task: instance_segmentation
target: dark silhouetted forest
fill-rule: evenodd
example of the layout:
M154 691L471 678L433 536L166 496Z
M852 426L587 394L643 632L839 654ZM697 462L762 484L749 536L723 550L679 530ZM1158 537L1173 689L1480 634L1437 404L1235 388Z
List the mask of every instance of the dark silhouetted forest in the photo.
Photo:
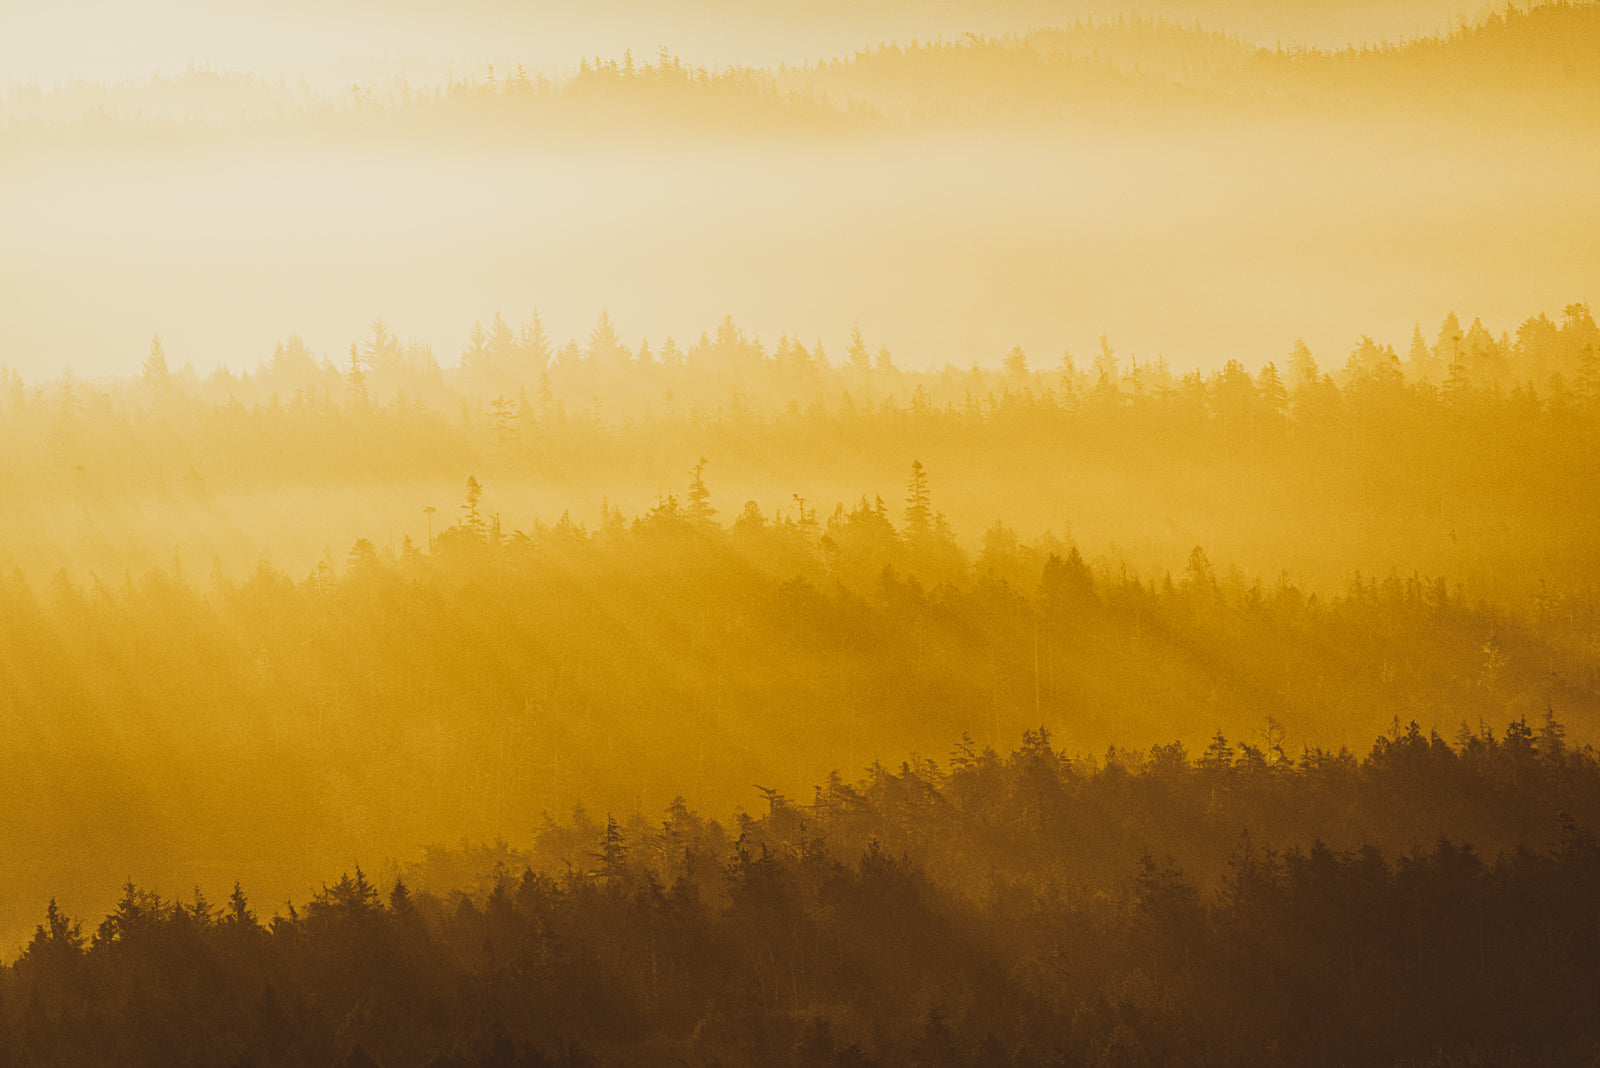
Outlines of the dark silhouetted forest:
M238 885L221 905L201 892L173 900L131 883L92 931L52 902L20 957L0 974L0 1061L11 1064L492 1065L704 1064L867 1065L1588 1063L1600 1044L1599 846L1588 828L1600 808L1600 760L1565 744L1561 725L1548 717L1536 732L1519 720L1501 733L1465 731L1458 747L1410 728L1379 739L1365 757L1214 740L1192 761L1178 743L1094 761L1067 758L1040 728L1005 755L964 744L945 766L918 759L850 783L834 774L803 804L765 787L762 810L721 825L674 799L661 818L548 821L529 853L505 847L439 851L381 883L358 868L268 918ZM1457 836L1464 830L1522 844L1489 851ZM1367 834L1412 842L1389 853L1361 841Z

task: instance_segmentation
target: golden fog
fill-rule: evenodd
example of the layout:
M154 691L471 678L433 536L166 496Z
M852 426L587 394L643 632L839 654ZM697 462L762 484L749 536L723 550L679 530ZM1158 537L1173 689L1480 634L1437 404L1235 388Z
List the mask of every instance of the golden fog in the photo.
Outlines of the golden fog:
M356 862L392 878L429 846L531 839L574 808L653 817L680 794L718 815L761 802L752 784L804 799L830 774L987 745L1003 752L1043 724L1064 753L1149 752L1176 739L1199 753L1216 732L1284 754L1355 747L1410 720L1445 732L1558 715L1573 747L1600 741L1594 486L1600 485L1600 235L1600 7L1586 2L1472 12L1445 5L1170 4L1140 18L1109 5L828 3L785 14L749 5L345 3L277 7L77 4L4 12L0 83L0 889L0 956L14 956L52 895L75 916L104 913L122 882L221 899L237 878L266 912Z

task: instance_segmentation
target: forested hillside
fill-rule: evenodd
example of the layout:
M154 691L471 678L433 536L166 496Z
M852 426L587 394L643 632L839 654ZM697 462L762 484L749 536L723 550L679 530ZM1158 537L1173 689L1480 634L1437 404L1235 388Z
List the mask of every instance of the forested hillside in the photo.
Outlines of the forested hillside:
M76 82L46 90L24 83L0 98L0 128L13 142L60 135L70 143L108 137L127 145L156 133L173 142L264 137L291 140L303 133L380 140L397 137L494 138L505 147L630 134L679 138L695 130L727 137L862 137L927 123L1042 119L1087 121L1260 114L1299 116L1315 121L1378 110L1456 119L1513 113L1541 124L1588 116L1600 97L1600 4L1561 1L1491 12L1447 32L1330 50L1283 42L1261 47L1210 26L1135 15L1083 20L1004 36L974 35L876 45L846 57L770 67L696 62L667 50L584 58L567 74L531 73L522 62L452 78L443 86L413 85L403 80L353 85L342 95L207 66L142 82Z
M1588 476L1597 424L1592 317L1572 304L1560 322L1532 316L1513 339L1450 321L1406 358L1365 338L1333 375L1300 347L1285 364L1184 376L1119 360L1107 341L1096 359L1037 371L1018 350L998 369L907 372L856 336L836 362L785 337L772 355L729 322L685 352L626 348L601 321L586 347L553 348L537 321L474 332L458 370L380 328L337 369L290 342L252 374L172 370L158 338L131 382L12 384L0 434L7 440L8 552L29 558L0 583L0 709L19 744L5 756L11 847L0 905L16 926L45 894L94 889L91 873L118 870L158 884L260 879L275 900L297 889L296 874L363 856L404 858L421 843L525 836L576 800L614 811L651 809L688 790L721 810L741 802L753 782L799 797L825 775L972 740L981 749L1043 726L1076 758L1176 742L1199 753L1219 731L1277 759L1353 747L1412 720L1469 739L1506 722L1563 721L1578 746L1595 742L1600 683L1587 496L1568 489ZM1515 845L1517 835L1472 823L1445 827L1489 848ZM330 547L323 540L384 498L399 504ZM72 864L31 850L38 837L77 842ZM1354 829L1344 844L1404 849L1409 841ZM628 512L604 493L648 498ZM262 513L263 499L300 504Z
M764 3L717 0L57 0L0 18L0 1068L315 1068L1364 1065L1386 1068L1600 1064L1600 333L1591 302L1600 272L1600 1L1545 0L1461 13L1442 0L1161 0L1135 14L1116 0Z
M1020 119L1088 120L1160 113L1168 119L1227 113L1297 115L1321 121L1336 115L1426 115L1438 120L1518 113L1541 123L1556 113L1587 123L1600 96L1600 6L1590 3L1548 3L1521 10L1511 6L1439 35L1326 50L1286 42L1259 48L1213 28L1136 16L1084 21L1023 34L883 45L844 59L784 70L779 83L869 105L888 115L925 121Z
M1091 761L1069 759L1038 729L1005 756L963 744L948 764L920 760L852 782L832 776L803 804L767 787L761 812L720 824L675 799L662 815L547 822L531 849L432 850L422 862L379 881L359 868L267 917L238 883L220 908L199 891L174 900L132 884L92 930L51 902L20 958L0 975L0 1056L7 1063L566 1065L622 1064L925 1065L1584 1062L1595 1054L1600 850L1587 827L1600 812L1600 766L1592 749L1572 750L1552 718L1536 733L1519 720L1503 733L1465 731L1459 748L1411 729L1380 738L1365 758L1213 740L1196 762L1178 744ZM1443 830L1522 844L1506 851L1477 849ZM1392 852L1345 843L1410 837Z

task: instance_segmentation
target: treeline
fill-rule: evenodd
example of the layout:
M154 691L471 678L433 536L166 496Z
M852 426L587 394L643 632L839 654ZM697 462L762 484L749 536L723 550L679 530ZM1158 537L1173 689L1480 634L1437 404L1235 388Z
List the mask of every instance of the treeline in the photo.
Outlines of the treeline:
M84 144L309 134L364 138L483 136L505 147L594 140L595 130L625 127L646 138L692 132L855 135L950 121L1083 120L1260 114L1360 115L1372 107L1441 117L1514 113L1536 121L1591 112L1600 90L1600 5L1558 0L1496 11L1435 37L1335 50L1251 46L1223 32L1154 18L1124 16L1019 34L880 44L844 58L773 69L738 65L697 67L663 48L652 58L584 56L571 76L554 78L516 65L429 87L398 80L327 94L238 73L196 68L177 76L110 85L80 81L46 89L26 84L11 89L0 108L6 138Z
M422 540L421 507L440 507L469 471L544 499L547 520L568 503L595 511L603 496L638 510L659 493L681 496L690 467L704 456L721 482L769 512L802 496L824 511L865 491L897 499L910 458L920 457L940 473L943 508L962 543L972 547L999 511L1023 528L1058 528L1068 516L1100 544L1117 544L1133 567L1180 569L1197 541L1257 576L1288 575L1323 592L1340 590L1351 571L1443 574L1497 600L1523 600L1546 581L1565 591L1590 583L1596 543L1584 495L1573 488L1600 477L1600 332L1587 305L1574 302L1555 320L1541 313L1500 334L1451 314L1427 337L1418 326L1403 352L1367 337L1325 368L1303 344L1253 370L1234 360L1216 372L1176 374L1162 361L1120 355L1103 336L1094 355L1035 359L1015 348L997 366L910 370L856 332L836 355L785 333L770 347L728 318L692 343L626 344L604 314L585 343L553 341L537 314L515 328L502 315L472 331L457 366L446 370L428 347L401 340L382 321L336 365L291 337L254 371L195 374L153 340L139 376L121 381L28 383L0 369L0 491L39 510L17 510L0 557L40 579L62 566L105 574L171 560L172 527L143 529L143 502L162 502L181 531L206 531L208 540L182 547L193 567L223 556L235 572L295 539L370 536L372 521L309 531L273 501L270 520L284 528L258 546L240 545L239 532L263 517L237 514L252 495L374 485L393 491L379 518ZM126 530L121 547L155 541L161 555L125 557L103 531ZM1009 488L1004 510L993 503L995 484Z
M892 116L924 120L1071 119L1114 113L1147 114L1159 109L1176 115L1274 114L1363 115L1373 110L1434 116L1527 113L1532 101L1574 117L1591 114L1600 98L1600 66L1592 59L1600 45L1600 4L1562 1L1491 11L1448 32L1414 39L1329 50L1293 46L1255 47L1214 29L1134 15L1087 21L1015 35L880 45L847 58L784 70L781 81L838 99L861 100Z
M1590 421L1600 410L1600 332L1586 303L1566 305L1559 325L1541 312L1498 338L1477 318L1467 327L1451 312L1430 345L1418 325L1402 361L1393 346L1363 335L1344 360L1325 370L1303 343L1252 372L1235 359L1216 372L1173 373L1164 360L1119 356L1104 335L1092 358L1065 354L1040 366L1018 347L994 365L919 371L899 366L885 344L872 349L858 328L837 358L786 333L770 348L728 318L684 349L673 339L629 347L603 312L586 343L554 344L537 312L517 330L498 312L487 330L476 323L454 369L444 369L430 346L404 342L382 321L338 363L314 355L293 335L252 371L235 372L220 364L203 378L189 365L173 367L159 336L153 339L137 377L100 383L80 381L69 371L56 381L32 384L0 366L0 426L12 456L77 444L75 459L96 459L94 443L209 431L219 437L259 438L281 424L287 436L306 438L306 422L416 433L435 428L445 440L463 433L476 440L453 461L536 456L574 428L614 435L631 431L635 420L768 423L913 417L957 422L968 428L1018 417L1163 421L1165 437L1204 442L1208 425L1242 442L1335 429L1402 434L1408 439L1444 415L1453 426L1528 419L1556 426ZM193 455L216 456L223 441L196 440ZM49 470L49 463L12 463L9 473ZM333 461L352 450L331 448Z
M0 973L0 1064L501 1065L696 1064L869 1065L1584 1063L1600 1043L1593 1006L1600 995L1600 849L1583 818L1600 810L1600 762L1564 745L1553 719L1537 736L1518 721L1501 737L1472 733L1459 749L1411 729L1380 740L1366 759L1231 745L1219 736L1196 763L1177 745L1090 762L1066 758L1040 729L1004 756L963 746L947 769L920 759L849 784L834 776L804 805L766 789L766 811L722 826L675 800L660 820L549 822L532 850L439 851L381 885L358 868L266 920L238 884L220 909L201 892L174 900L132 883L92 933L52 902L20 956ZM1529 835L1495 855L1432 832L1433 822L1396 798L1426 798L1452 819L1476 807ZM1344 801L1396 832L1428 836L1397 853L1310 836L1344 813ZM1182 840L1218 877L1196 879L1151 845ZM1275 813L1273 833L1240 828L1241 817Z
M402 79L351 87L341 94L323 93L302 84L273 83L251 74L196 68L179 75L110 85L77 81L46 89L29 83L14 88L0 100L0 137L18 147L148 147L259 140L290 147L303 143L326 147L326 138L339 137L344 144L381 145L394 140L488 138L505 150L594 142L596 129L626 129L636 141L691 135L698 130L719 135L841 135L882 130L888 122L878 110L864 104L840 103L780 82L771 70L741 65L698 67L663 49L654 60L582 58L569 78L529 73L520 63L507 72L488 66L479 74L433 86L413 86Z
M1104 334L1095 353L1032 358L1019 347L992 360L920 371L899 365L887 345L871 345L858 327L834 356L820 338L809 344L785 331L771 347L728 317L684 346L671 337L630 347L604 310L586 340L554 341L537 311L518 327L497 311L487 327L475 322L459 355L446 367L430 345L404 341L381 319L339 359L316 355L294 334L251 370L220 363L203 377L189 361L177 366L157 334L151 341L137 376L85 383L68 371L58 380L31 384L0 364L0 427L40 431L39 418L96 415L128 422L193 422L221 407L238 414L400 415L430 413L485 427L498 444L509 435L537 439L540 421L589 421L604 425L655 416L705 418L894 412L983 417L1005 406L1044 407L1075 415L1130 410L1224 424L1317 424L1348 420L1368 428L1382 416L1413 422L1446 408L1493 418L1497 409L1556 418L1593 417L1600 408L1600 330L1587 303L1565 305L1558 322L1542 312L1497 335L1476 318L1467 326L1451 311L1430 341L1418 323L1401 358L1394 344L1362 334L1347 354L1322 365L1303 342L1252 370L1233 359L1217 372L1174 372L1164 359L1119 355Z

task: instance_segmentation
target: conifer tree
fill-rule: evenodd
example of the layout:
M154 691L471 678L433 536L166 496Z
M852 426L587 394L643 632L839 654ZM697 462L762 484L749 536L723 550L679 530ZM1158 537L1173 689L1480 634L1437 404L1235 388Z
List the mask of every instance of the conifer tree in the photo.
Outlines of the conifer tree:
M848 365L857 375L865 375L871 368L871 356L864 342L861 328L857 324L852 331L850 343L846 351Z
M535 309L529 321L522 327L518 352L519 360L526 369L543 374L549 363L552 355L551 344L543 326L539 311Z
M483 536L484 524L480 510L480 503L482 495L482 486L474 476L470 475L466 482L465 501L461 507L465 515L463 526L474 535Z
M503 374L516 365L521 355L520 342L503 316L501 312L496 310L485 344L489 366L496 371Z
M933 518L925 469L920 460L915 460L912 467L904 520L907 539L913 541L925 541L932 534Z
M481 373L487 369L488 359L488 337L485 333L480 322L475 322L469 335L468 347L462 353L460 364L463 370Z
M153 335L149 348L149 353L142 366L142 380L145 385L154 390L164 390L170 384L171 376L161 340L158 333Z
M368 398L366 383L366 375L363 365L363 360L357 344L352 342L349 353L349 370L347 376L347 382L352 404L358 408L367 406Z
M1315 387L1320 382L1321 374L1313 355L1303 339L1297 339L1289 355L1289 387L1293 393L1297 394Z
M608 310L603 308L595 326L591 332L588 355L597 367L608 368L626 367L631 361L630 354L617 335Z
M693 478L687 494L689 519L698 528L705 529L712 525L716 509L709 504L710 494L703 477L703 470L708 461L702 456L693 469Z
M1418 322L1414 327L1405 368L1407 378L1414 381L1431 381L1434 375L1434 362Z
M1269 361L1261 368L1256 381L1257 395L1264 408L1273 415L1280 418L1285 414L1288 404L1288 396L1274 363Z

